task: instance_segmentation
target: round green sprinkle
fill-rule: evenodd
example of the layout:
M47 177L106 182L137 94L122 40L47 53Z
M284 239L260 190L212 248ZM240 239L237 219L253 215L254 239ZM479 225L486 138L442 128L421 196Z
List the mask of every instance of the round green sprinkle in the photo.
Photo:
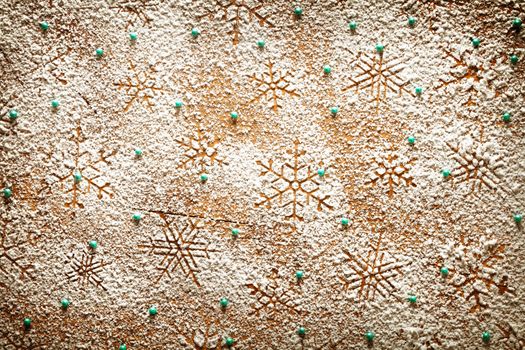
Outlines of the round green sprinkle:
M367 331L369 332L366 332L365 336L368 342L372 342L373 341L375 337L375 333L371 331Z
M295 15L297 16L301 16L303 13L303 9L300 7L295 7L294 12Z
M339 111L339 108L335 106L333 107L332 108L331 106L330 111L332 115L336 115Z
M488 343L491 339L491 334L487 331L486 331L482 333L482 338L483 342Z
M132 217L134 221L138 221L137 222L141 220L142 218L142 213L136 212L138 213L134 213Z
M234 345L233 344L235 343L235 340L233 338L229 337L228 336L225 340L225 342L226 346L230 347Z
M408 298L408 301L413 304L416 303L417 299L418 298L414 295L410 295Z
M179 109L183 106L183 102L179 100L175 102L175 107Z
M31 322L32 322L30 318L24 318L23 323L23 324L26 329L30 328L31 324Z
M264 48L265 44L265 41L263 40L258 40L257 42L257 46L260 48Z
M502 119L505 122L510 122L511 118L511 114L507 112L503 114Z
M61 305L63 309L67 309L69 307L70 303L70 302L67 298L63 298L61 301Z
M138 148L137 147L134 151L135 156L137 157L141 157L143 154L143 153L142 149Z
M231 119L233 120L237 120L239 116L237 112L232 111L230 114Z
M129 34L130 40L135 41L138 39L138 34L136 32L132 32Z
M344 216L341 220L341 224L344 226L348 226L349 222L349 219L345 217Z
M412 145L416 144L415 143L415 137L413 136L409 136L407 139L409 144Z
M52 107L56 109L57 108L59 107L60 103L59 101L55 99L56 100L52 100L51 105Z
M226 308L228 306L229 302L230 301L226 298L221 298L220 301L220 305L222 308Z
M300 270L296 272L295 275L298 280L300 280L304 278L304 271Z
M443 177L446 178L450 176L451 175L451 171L448 169L443 169L442 172Z
M380 44L377 44L375 48L378 54L379 52L379 54L383 53L384 49L384 45Z
M480 43L480 39L478 38L472 38L472 41L471 39L473 47L475 48L479 47Z
M208 179L208 175L206 174L202 174L200 175L200 179L202 182L206 182Z
M306 328L305 328L301 326L301 328L300 326L297 330L297 334L300 336L305 336L307 331Z
M516 29L521 29L522 25L522 20L519 18L515 18L512 22L512 27Z
M95 52L96 56L100 58L101 57L104 55L104 50L101 48L97 48Z
M232 236L237 237L239 235L240 231L238 228L232 228L231 231Z
M15 120L18 118L18 113L15 109L9 111L9 116L10 120L14 121Z
M444 267L441 267L440 271L441 275L445 277L448 276L449 272L449 269L447 267L443 266Z
M122 344L119 346L119 350L127 350L127 346L124 344Z
M9 188L4 188L3 191L3 196L6 198L10 198L12 195L12 190Z
M46 31L49 29L49 23L45 21L43 21L39 23L39 25L41 29L41 30Z
M418 96L422 94L423 90L423 88L421 87L416 87L415 90L416 95L418 95Z
M78 183L82 181L82 176L80 172L76 171L73 175L74 181L76 183Z
M358 25L357 24L355 21L353 21L349 23L349 26L350 30L354 31L356 30Z
M323 177L325 174L325 169L323 168L321 168L317 170L317 174L321 177Z
M511 63L513 64L517 64L519 60L518 56L516 55L511 55L510 60Z
M150 316L154 316L157 315L158 312L156 307L152 306L153 307L150 307L148 311Z
M413 17L409 17L408 20L408 24L411 28L412 27L416 24L416 19Z
M90 241L89 242L89 247L93 249L96 249L98 247L98 243L96 241L92 240Z
M514 214L513 218L514 218L515 223L519 224L521 223L523 218L522 214Z
M329 75L331 72L331 67L327 65L326 64L323 68L323 72L327 75Z
M191 31L191 35L195 38L199 36L200 34L200 30L197 28L193 28Z

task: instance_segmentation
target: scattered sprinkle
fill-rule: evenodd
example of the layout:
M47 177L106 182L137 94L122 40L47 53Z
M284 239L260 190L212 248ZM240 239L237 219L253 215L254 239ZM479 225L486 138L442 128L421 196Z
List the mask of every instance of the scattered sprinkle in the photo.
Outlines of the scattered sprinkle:
M232 228L231 231L231 233L233 237L237 237L239 235L240 231L238 228Z
M47 31L49 28L49 23L47 21L43 21L39 23L39 25L42 31Z
M384 50L384 45L380 44L377 44L375 48L377 52L377 53L382 54Z
M98 58L101 58L104 54L104 50L101 48L97 48L99 49L96 49L95 53Z
M415 137L413 136L409 136L407 139L409 144L412 145L416 144L415 143Z
M300 326L297 330L297 334L302 337L303 336L305 336L306 332L306 328L305 328L301 326L301 328Z
M23 323L25 328L28 329L31 327L31 322L32 322L30 318L24 318Z
M444 267L441 267L440 271L441 275L445 277L448 276L449 272L449 269L448 268L443 266Z
M323 177L325 174L325 169L323 168L321 168L317 170L317 174L321 177Z
M61 305L63 309L67 309L69 307L70 303L70 302L67 298L63 298L61 301Z
M157 308L153 306L151 307L150 307L148 311L150 316L154 316L158 314Z
M375 333L371 331L367 331L369 332L366 332L365 336L368 342L372 342L373 341L375 337Z
M57 108L59 107L60 103L59 101L55 99L56 100L52 100L51 105L52 107L56 109Z
M136 32L132 32L129 34L130 40L135 41L138 39L138 34Z
M511 55L510 58L510 62L513 64L517 64L519 60L518 56L516 55Z
M294 12L295 15L298 16L302 16L303 12L303 9L300 7L295 7Z
M486 331L482 333L482 338L483 342L487 343L491 340L491 336L490 332Z
M448 169L443 169L442 172L442 174L444 178L448 178L451 174L451 171Z
M18 118L18 113L15 109L9 111L9 116L10 120L14 121L15 120Z
M323 67L323 72L327 75L329 75L330 74L332 69L331 68L330 66L326 65L324 66Z
M296 272L295 275L298 280L299 280L303 279L304 275L304 271L300 270Z
M257 46L260 48L264 48L265 44L265 41L263 40L258 40L257 42Z
M421 87L416 87L415 90L416 95L420 96L422 94L423 90L423 88Z
M179 100L175 102L175 108L179 109L182 108L183 104L183 102Z
M358 25L357 24L355 21L351 21L349 24L349 26L350 30L354 31L356 30Z
M139 221L142 219L142 213L138 212L136 213L134 213L132 217L134 221L138 222Z
M221 298L220 301L220 305L222 308L226 308L228 306L229 302L230 301L226 298Z
M522 214L514 214L513 218L514 218L515 223L519 224L521 223L523 218Z
M89 242L89 247L93 249L95 249L99 246L98 245L97 241L92 240L90 241Z
M507 112L503 114L502 119L505 122L510 122L511 120L511 114L508 112Z
M6 198L10 198L12 195L12 190L9 188L4 188L2 192L3 192L3 196Z
M416 24L416 19L413 17L409 17L408 20L408 24L411 28L412 27Z
M202 174L200 175L200 179L202 182L206 182L208 179L208 175L206 174Z
M191 35L195 38L199 36L200 34L200 30L197 28L193 28L191 31Z
M234 339L230 337L226 337L225 342L226 346L230 347L234 345L233 344L235 343L235 340Z
M141 157L143 154L143 153L142 149L138 148L137 147L134 151L135 156L137 157Z
M341 224L344 226L348 226L349 222L349 219L345 217L344 216L341 220Z
M474 48L475 48L479 47L480 43L480 39L478 38L472 38L471 41Z
M231 119L235 121L237 120L239 116L237 112L233 111L230 114Z

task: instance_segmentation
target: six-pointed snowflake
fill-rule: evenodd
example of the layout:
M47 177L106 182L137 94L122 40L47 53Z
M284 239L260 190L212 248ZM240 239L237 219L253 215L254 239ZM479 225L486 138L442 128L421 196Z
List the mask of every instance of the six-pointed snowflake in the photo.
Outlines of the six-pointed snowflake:
M109 265L109 263L99 260L94 252L81 251L83 252L79 256L73 253L68 256L68 260L69 270L65 273L68 279L73 282L78 282L83 286L88 283L101 288L107 290L103 283L101 275L105 266Z
M184 151L184 158L181 162L180 167L184 168L193 167L198 167L202 173L207 166L212 166L216 163L220 165L224 163L224 161L219 155L218 151L220 139L214 136L205 134L199 126L197 129L196 135L190 138L183 138L175 140L181 147Z
M259 77L254 73L250 78L256 85L257 91L256 89L257 96L249 102L259 101L263 99L267 101L269 107L276 112L280 108L282 108L281 101L286 95L295 96L299 96L291 82L293 76L287 71L278 70L271 62L265 65L269 72L265 72Z

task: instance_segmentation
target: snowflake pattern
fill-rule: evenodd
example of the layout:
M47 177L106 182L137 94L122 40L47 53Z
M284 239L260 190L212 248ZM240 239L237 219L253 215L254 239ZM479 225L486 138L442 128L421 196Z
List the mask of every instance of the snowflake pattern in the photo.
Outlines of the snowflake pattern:
M357 67L358 73L353 78L349 78L351 84L343 88L342 91L355 90L356 93L368 89L373 102L376 102L376 114L379 110L380 103L386 99L389 93L393 93L400 94L404 93L413 94L406 89L409 82L406 82L402 79L401 74L405 67L399 59L384 59L385 54L378 54L371 56L365 53L360 53Z
M377 156L374 160L372 167L372 173L369 180L365 183L373 185L380 185L388 187L388 194L389 198L392 198L396 192L396 188L404 185L407 187L416 187L413 177L409 174L411 166L414 160L410 159L407 161L402 160L398 153L394 149L390 148L386 156Z
M181 162L180 167L186 169L189 167L198 167L202 173L207 166L214 166L216 163L220 165L225 164L224 160L219 155L218 149L220 144L220 139L212 135L208 135L204 133L201 127L197 127L196 135L188 138L175 139L176 143L184 150L184 158Z
M6 275L8 275L14 271L18 274L21 279L27 278L34 279L34 275L33 274L34 268L33 264L29 262L27 257L25 254L25 249L27 245L31 245L30 235L25 239L19 239L21 238L8 232L8 226L11 221L3 218L0 223L2 224L0 242L0 271Z
M270 20L269 16L263 13L264 8L264 4L256 0L253 5L244 0L215 0L213 6L206 9L205 13L196 17L200 20L205 17L212 19L216 16L218 12L222 13L221 20L231 24L231 29L226 33L232 36L233 40L233 45L238 45L241 33L241 27L242 23L249 23L255 18L261 27L265 25L270 28L274 27L273 23Z
M521 350L525 349L525 337L520 337L517 331L513 325L508 323L504 326L498 324L497 327L501 334L501 339L497 342L500 343L508 350Z
M285 218L289 219L303 221L304 218L299 210L309 205L311 201L317 202L317 210L322 212L323 208L332 210L334 208L326 202L331 197L328 195L322 197L319 193L320 185L318 173L307 164L301 163L300 158L306 154L305 150L299 150L300 143L297 139L294 143L294 149L288 152L292 157L293 163L285 162L279 167L275 167L273 160L269 160L265 165L261 160L256 163L263 168L261 172L260 176L265 176L270 174L273 179L269 181L271 185L270 191L261 192L262 201L255 203L256 207L263 206L270 209L272 202L278 201L279 205L283 208L291 208L291 212ZM319 167L322 167L322 163L319 163Z
M219 252L219 250L213 247L204 239L199 236L200 225L198 220L191 218L170 218L164 214L159 214L163 222L163 238L150 238L148 242L139 245L139 248L148 250L148 254L163 257L156 269L162 272L154 283L158 283L164 276L171 278L171 273L180 270L186 277L190 277L199 288L200 284L197 274L200 271L198 265L199 259L210 259L210 253Z
M84 250L79 256L73 253L68 256L68 264L70 269L66 273L67 279L73 282L78 282L83 286L88 283L93 285L93 286L102 288L103 290L107 290L103 283L101 275L105 266L110 264L98 259L94 252L88 252Z
M291 83L293 76L287 71L278 70L271 62L264 64L268 70L259 77L254 73L250 78L256 85L257 96L249 102L258 102L261 100L266 99L268 106L276 113L282 106L281 101L286 95L295 96L295 97L299 96L295 88Z
M159 4L157 0L118 0L110 5L110 9L115 10L117 14L123 14L126 20L126 30L133 29L139 27L147 27L151 23L152 19L148 14L147 11L152 11L157 10Z
M151 111L154 105L152 99L166 91L163 87L159 86L156 79L157 69L154 65L149 65L148 69L143 71L138 71L136 66L130 61L130 75L125 80L114 83L118 90L123 90L126 95L126 105L123 111L127 112L136 101L144 107Z
M67 85L68 81L62 67L67 64L66 60L72 53L73 49L69 47L63 48L57 48L56 51L51 52L51 55L44 56L43 60L43 70L51 75L55 80L57 82L63 85Z

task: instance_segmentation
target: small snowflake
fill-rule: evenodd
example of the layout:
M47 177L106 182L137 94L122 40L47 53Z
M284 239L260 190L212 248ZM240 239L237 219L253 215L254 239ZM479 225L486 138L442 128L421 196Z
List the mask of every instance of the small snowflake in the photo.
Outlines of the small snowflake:
M183 138L175 140L181 147L184 151L184 158L181 163L180 167L187 168L191 166L199 168L202 172L206 166L212 166L216 164L224 164L224 160L219 155L218 149L220 144L220 139L214 136L205 134L199 126L197 129L196 135L189 138Z
M68 279L73 282L78 282L82 285L88 283L101 288L107 290L103 283L103 278L99 275L103 272L103 268L109 264L97 258L95 254L91 252L82 251L79 257L73 253L68 256L68 262L70 269L66 274Z
M291 85L292 75L287 71L278 70L272 63L265 64L268 69L268 72L264 72L259 78L255 73L249 78L257 85L257 91L256 89L257 96L249 102L257 102L264 98L268 102L268 106L276 112L280 108L282 108L281 101L286 95L295 96L299 96L295 88Z

